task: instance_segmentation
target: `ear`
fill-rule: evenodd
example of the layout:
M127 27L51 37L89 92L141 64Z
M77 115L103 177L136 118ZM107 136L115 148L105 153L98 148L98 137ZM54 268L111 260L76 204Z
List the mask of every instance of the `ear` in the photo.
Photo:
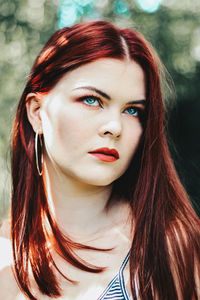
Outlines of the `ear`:
M41 95L37 93L29 93L26 98L26 106L27 116L29 121L32 126L32 127L35 132L42 133L42 124L40 116L41 100Z

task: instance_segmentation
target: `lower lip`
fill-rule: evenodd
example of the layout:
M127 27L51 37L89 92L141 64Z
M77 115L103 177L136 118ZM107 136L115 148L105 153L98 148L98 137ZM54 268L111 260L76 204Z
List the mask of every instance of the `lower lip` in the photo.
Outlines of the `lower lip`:
M117 158L111 155L107 155L102 153L89 153L92 155L99 159L99 160L107 162L113 162L117 160Z

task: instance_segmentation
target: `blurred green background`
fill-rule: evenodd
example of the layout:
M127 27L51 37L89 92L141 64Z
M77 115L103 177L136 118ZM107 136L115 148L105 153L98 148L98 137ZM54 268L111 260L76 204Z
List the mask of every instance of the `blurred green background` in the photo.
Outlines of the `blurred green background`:
M162 0L119 0L115 1L103 0L65 0L61 1L55 0L0 0L0 121L0 220L5 217L8 211L10 195L10 137L12 122L17 104L34 60L39 51L54 31L61 27L71 25L78 22L94 19L98 19L110 21L119 26L135 28L141 31L153 45L167 68L175 84L176 98L169 106L169 144L176 168L185 187L196 211L200 216L200 95L200 0Z

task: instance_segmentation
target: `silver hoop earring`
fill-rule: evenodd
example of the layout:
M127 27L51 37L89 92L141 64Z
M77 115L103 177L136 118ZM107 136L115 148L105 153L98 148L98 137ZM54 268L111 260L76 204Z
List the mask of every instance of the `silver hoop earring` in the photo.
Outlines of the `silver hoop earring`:
M43 160L42 145L43 144L42 141L41 135L38 134L38 132L37 130L35 137L35 151L36 165L39 176L41 176L43 172L43 168L42 167L40 171L39 164L38 148L38 137L39 139L39 140L41 148L41 168L43 165Z

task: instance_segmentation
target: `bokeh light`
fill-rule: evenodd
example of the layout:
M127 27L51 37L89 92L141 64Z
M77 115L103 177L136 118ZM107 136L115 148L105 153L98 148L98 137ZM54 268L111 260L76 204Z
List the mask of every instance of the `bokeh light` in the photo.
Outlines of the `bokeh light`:
M61 3L59 11L59 16L58 27L61 28L65 27L66 26L70 26L74 24L78 19L79 18L79 14L81 15L83 12L79 10L78 12L78 7L75 2L70 1L66 0L62 0Z
M157 11L161 4L162 0L136 0L137 3L140 8L146 12L151 13L155 12L156 11Z
M114 12L119 15L122 15L128 17L130 16L129 8L127 3L125 2L127 1L121 0L116 0L113 4L114 8Z
M61 28L65 27L66 26L70 26L76 23L79 19L81 17L84 15L91 15L93 14L94 4L92 0L82 0L84 1L78 0L61 0L60 2L59 15L58 27Z

